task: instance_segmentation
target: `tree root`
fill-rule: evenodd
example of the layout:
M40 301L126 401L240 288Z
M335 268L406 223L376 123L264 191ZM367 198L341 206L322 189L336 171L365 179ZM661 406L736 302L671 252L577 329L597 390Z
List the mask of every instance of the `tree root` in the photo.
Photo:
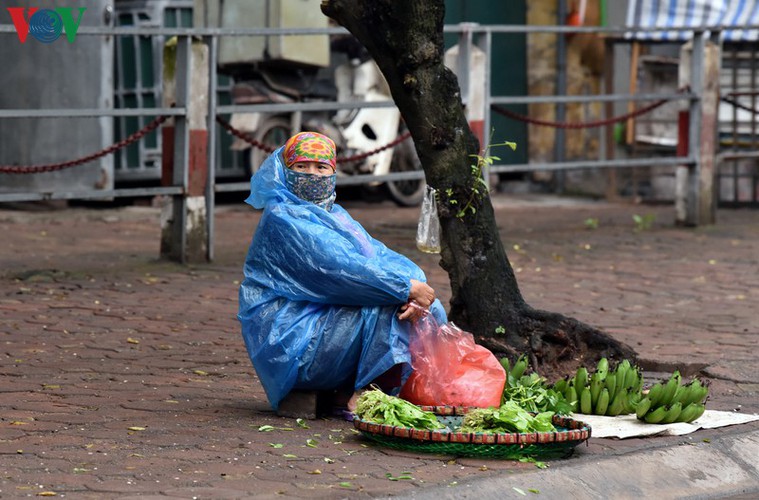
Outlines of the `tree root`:
M634 363L637 359L637 354L631 347L615 339L606 333L574 318L551 312L533 309L526 306L507 322L510 326L507 337L479 337L476 341L490 350L499 358L505 356L513 359L522 354L528 355L532 369L546 377L567 375L573 373L579 365L592 366L604 356L611 361L627 359ZM522 349L519 353L519 347L515 347L514 339L521 339Z

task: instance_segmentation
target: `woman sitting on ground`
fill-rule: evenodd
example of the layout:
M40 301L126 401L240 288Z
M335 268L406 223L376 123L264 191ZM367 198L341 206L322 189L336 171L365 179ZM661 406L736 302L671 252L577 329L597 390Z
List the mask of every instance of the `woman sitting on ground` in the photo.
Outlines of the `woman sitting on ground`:
M355 401L361 390L374 383L388 393L395 393L410 373L409 325L429 309L441 325L447 322L445 312L421 269L411 261L373 238L341 207L335 203L336 151L332 140L313 131L296 134L266 159L251 180L251 192L246 202L263 213L249 249L244 268L244 279L239 292L239 319L248 353L274 410L294 391L317 391L325 393L344 393L349 411L355 410Z

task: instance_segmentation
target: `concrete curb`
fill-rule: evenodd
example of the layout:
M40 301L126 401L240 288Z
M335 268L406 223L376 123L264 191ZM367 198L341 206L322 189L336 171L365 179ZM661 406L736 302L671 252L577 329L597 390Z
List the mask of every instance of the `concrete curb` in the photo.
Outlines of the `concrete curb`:
M426 499L455 499L470 498L483 499L532 497L537 498L586 499L616 499L631 498L672 499L759 498L759 430L755 429L712 439L708 442L698 441L655 449L647 448L624 454L604 457L593 456L586 460L565 465L554 461L549 469L493 477L458 484L454 486L429 488L400 498Z

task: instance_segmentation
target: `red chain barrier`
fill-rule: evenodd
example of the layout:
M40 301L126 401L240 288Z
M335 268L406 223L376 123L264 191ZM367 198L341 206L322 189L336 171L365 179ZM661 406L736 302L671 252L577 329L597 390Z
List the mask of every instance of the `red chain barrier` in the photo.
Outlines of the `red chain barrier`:
M555 122L536 119L507 110L498 106L492 106L495 111L510 118L536 125L567 129L579 129L606 126L631 119L649 112L657 108L670 101L670 98L665 98L632 112L619 116L607 119L587 122ZM678 90L678 92L683 92L689 89L686 86Z
M125 139L100 151L79 159L65 162L50 164L30 166L8 166L0 165L0 173L15 174L37 173L55 171L81 165L87 163L123 148L139 140L165 122L170 116L159 116L138 131L132 134ZM225 129L233 135L268 153L272 152L277 148L261 143L249 135L232 127L228 122L217 116L216 121ZM340 158L338 162L360 161L372 155L393 147L410 137L410 133L406 132L393 141L386 145L352 157Z
M740 103L733 99L726 97L721 97L721 100L737 108L745 110L750 112L754 114L759 114L759 110L755 109L751 107Z
M277 148L262 143L246 133L234 128L231 124L222 119L218 115L215 120L226 130L231 134L260 149L268 153L272 152ZM391 142L386 145L364 153L349 157L339 157L336 163L356 162L395 146L410 137L410 132L406 132Z
M110 154L131 144L139 140L147 134L154 130L169 118L169 116L159 116L153 120L140 130L132 134L123 140L108 147L100 151L79 159L66 162L32 166L8 166L0 165L0 173L13 174L22 174L46 172L50 172L81 165Z
M363 153L350 157L338 158L337 163L353 162L362 160L368 157L390 148L394 147L410 137L411 136L410 132L406 132L394 140L386 145L367 152Z
M0 173L17 174L47 172L54 171L81 165L117 151L139 140L165 122L170 116L159 116L138 131L132 134L125 139L100 151L79 159L60 163L32 166L0 166ZM512 112L498 106L492 106L495 111L508 117L536 125L573 129L590 128L609 125L615 123L625 121L649 112L671 100L667 98L655 102L649 105L627 114L603 120L577 123L565 122L556 122L534 119L527 116ZM268 153L273 152L276 148L260 142L244 132L237 130L219 116L215 120L231 134ZM410 132L405 132L393 141L384 146L354 156L339 158L337 163L354 162L359 161L385 150L394 147L410 137ZM759 112L723 96L722 100L735 106L755 113ZM687 90L687 87L678 90L681 92Z
M227 122L217 115L216 118L216 122L218 123L226 130L231 134L260 149L268 153L273 152L276 148L265 144L260 142L252 137L248 134L239 130L234 128L231 124Z

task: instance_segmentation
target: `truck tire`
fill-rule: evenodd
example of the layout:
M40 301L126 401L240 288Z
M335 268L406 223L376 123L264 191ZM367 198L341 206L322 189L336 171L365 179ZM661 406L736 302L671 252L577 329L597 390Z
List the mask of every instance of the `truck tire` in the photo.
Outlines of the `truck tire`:
M257 141L270 147L277 148L283 145L292 134L290 128L291 123L289 117L281 116L271 116L264 119L261 125L252 135ZM252 145L247 151L246 167L250 177L259 169L262 162L271 154L258 147Z
M411 179L387 182L386 187L391 199L400 206L419 206L423 199L426 187L426 183L423 177L420 179ZM390 173L413 171L422 171L422 167L414 146L413 140L409 138L395 147L390 168ZM405 133L405 128L398 133Z

